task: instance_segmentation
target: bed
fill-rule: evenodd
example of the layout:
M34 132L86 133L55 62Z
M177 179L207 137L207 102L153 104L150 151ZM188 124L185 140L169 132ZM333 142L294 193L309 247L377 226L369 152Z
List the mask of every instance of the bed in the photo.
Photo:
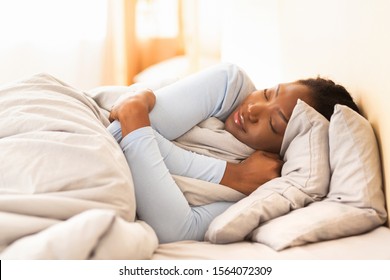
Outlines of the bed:
M83 92L50 75L43 73L3 85L0 89L0 152L2 160L0 182L0 226L2 230L0 241L1 259L258 259L390 259L390 234L385 197L389 193L380 162L388 157L377 145L377 139L368 121L341 107L335 108L334 121L320 129L314 125L298 130L306 133L292 136L285 155L294 159L298 152L310 168L299 174L299 178L288 175L297 163L289 160L282 180L247 197L238 197L235 205L214 220L203 242L187 241L159 244L153 229L146 223L136 219L134 193L131 174L120 148L107 131L109 107L123 94L147 85L137 84L126 87L102 87ZM310 201L289 184L302 179L316 191L320 179L312 176L316 168L332 168L332 176L325 184L328 191L324 200ZM321 144L304 148L301 141L313 141L313 136L323 140ZM305 154L315 154L312 149L322 149L321 159L306 158ZM200 194L191 188L197 181L184 182L194 197ZM307 118L312 113L302 104L298 104ZM316 123L314 114L310 123ZM280 189L276 195L272 188ZM303 126L298 120L295 125ZM383 126L387 118L382 118Z

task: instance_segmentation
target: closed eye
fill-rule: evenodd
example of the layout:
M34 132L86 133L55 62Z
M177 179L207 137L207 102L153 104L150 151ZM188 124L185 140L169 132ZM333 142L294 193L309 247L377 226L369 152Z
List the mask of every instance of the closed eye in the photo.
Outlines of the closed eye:
M272 119L270 116L269 121L269 125L271 130L274 134L278 134L278 133L272 123Z
M269 100L267 93L267 89L264 89L263 92L264 96L267 101Z

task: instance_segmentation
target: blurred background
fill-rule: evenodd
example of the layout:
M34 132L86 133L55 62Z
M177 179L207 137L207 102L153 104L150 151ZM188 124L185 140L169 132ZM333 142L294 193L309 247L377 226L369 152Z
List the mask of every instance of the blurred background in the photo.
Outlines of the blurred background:
M268 86L281 81L321 74L333 78L359 90L372 85L375 80L370 69L375 68L383 81L390 71L388 51L390 47L390 0L167 0L0 0L0 84L40 72L46 72L79 89L88 89L102 85L126 85L139 81L151 81L179 78L221 61L236 63L245 69L259 87Z
M0 0L0 83L9 81L40 72L47 72L77 88L86 89L101 85L123 85L146 79L166 79L180 77L221 61L239 62L243 63L255 60L275 67L267 70L265 79L277 77L278 62L276 46L278 38L276 16L278 1L262 0L257 1L245 0L241 1L225 0L32 0ZM254 52L258 53L258 57L245 57ZM264 39L260 42L252 40L253 36Z

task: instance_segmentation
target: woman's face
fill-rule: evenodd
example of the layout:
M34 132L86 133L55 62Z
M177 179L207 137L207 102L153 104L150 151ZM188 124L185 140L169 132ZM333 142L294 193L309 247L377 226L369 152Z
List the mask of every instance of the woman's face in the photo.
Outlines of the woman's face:
M282 142L286 127L298 99L300 99L312 106L310 90L306 86L296 83L287 83L285 84L280 84L272 88L256 91L250 94L235 110L227 119L225 123L225 129L242 142L254 149L276 153L280 152Z

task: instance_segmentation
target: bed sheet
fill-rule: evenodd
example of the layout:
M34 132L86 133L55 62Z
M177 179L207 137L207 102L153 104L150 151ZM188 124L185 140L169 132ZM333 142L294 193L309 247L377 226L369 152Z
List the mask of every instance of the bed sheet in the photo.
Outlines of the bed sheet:
M220 260L237 260L241 259L254 260L260 259L265 260L340 260L389 260L390 258L390 228L383 226L365 234L309 244L301 246L293 247L280 251L276 251L264 244L245 241L228 244L214 244L207 242L186 241L164 244L159 245L152 257L153 260L177 260L181 259Z

